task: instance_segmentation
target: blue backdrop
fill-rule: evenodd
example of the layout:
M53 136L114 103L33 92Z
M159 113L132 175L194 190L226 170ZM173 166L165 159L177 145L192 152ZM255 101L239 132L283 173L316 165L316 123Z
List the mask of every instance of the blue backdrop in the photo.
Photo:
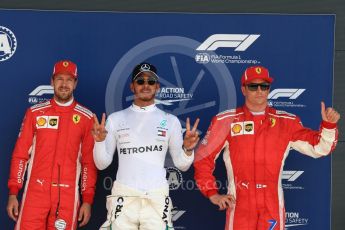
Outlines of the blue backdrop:
M275 79L269 101L273 107L300 115L305 126L317 129L320 122L320 101L324 100L329 107L332 101L334 33L335 15L197 14L151 13L71 12L55 11L0 10L0 69L1 85L0 96L2 104L0 127L2 134L0 139L1 185L0 215L1 229L13 229L13 223L7 216L5 209L7 201L7 181L11 155L25 110L29 106L51 97L50 78L53 65L59 59L71 59L77 63L80 79L75 95L78 101L92 109L100 116L102 112L110 113L124 108L131 104L132 98L129 88L129 75L134 65L146 60L157 66L161 81L161 90L157 95L157 103L165 110L178 116L184 126L185 117L201 118L199 129L203 136L212 117L219 112L243 104L239 81L242 73L247 66L257 64L266 66ZM286 203L287 219L286 225L288 229L306 229L323 230L330 229L331 173L331 157L314 160L291 150L284 169L283 182ZM224 229L225 213L221 212L199 193L195 185L192 167L188 172L181 174L173 166L168 157L166 163L174 206L174 224L176 229ZM84 229L97 229L106 218L105 197L109 193L115 176L117 161L115 158L113 164L106 170L99 172L95 202L91 221ZM220 158L215 172L220 181L222 192L226 193L225 168Z

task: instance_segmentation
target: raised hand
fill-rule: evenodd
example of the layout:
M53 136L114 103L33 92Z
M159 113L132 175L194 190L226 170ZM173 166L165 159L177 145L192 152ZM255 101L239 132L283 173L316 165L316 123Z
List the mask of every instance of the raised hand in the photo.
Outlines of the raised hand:
M325 109L325 104L322 100L321 102L321 112L322 120L328 122L333 123L337 123L340 118L340 114L337 111L330 107L326 108Z
M106 137L107 133L107 130L105 128L105 122L106 118L105 113L103 113L101 122L100 124L97 117L94 113L94 123L92 131L91 131L95 141L98 142L104 141Z
M198 117L197 119L193 126L192 130L190 124L190 120L191 119L187 118L186 123L186 131L185 136L183 141L183 145L186 150L189 151L193 150L197 144L200 138L197 129L200 119Z

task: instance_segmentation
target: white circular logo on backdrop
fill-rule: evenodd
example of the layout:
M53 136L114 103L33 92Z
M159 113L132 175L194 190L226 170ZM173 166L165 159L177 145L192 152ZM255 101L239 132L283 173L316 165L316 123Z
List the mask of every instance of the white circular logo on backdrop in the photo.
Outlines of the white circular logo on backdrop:
M12 57L16 50L17 46L17 40L13 32L9 29L5 27L1 26L0 27L0 61L4 61Z
M129 89L130 77L133 67L140 63L149 59L155 64L159 63L167 70L160 75L160 91L156 94L155 103L160 107L164 106L163 111L176 115L180 120L182 127L185 127L185 123L186 117L194 117L211 110L213 115L230 108L236 108L236 91L231 74L226 64L221 63L216 65L210 62L206 63L206 58L203 58L203 66L195 62L196 49L200 44L200 42L186 37L176 36L160 36L143 41L132 48L122 56L120 60L116 63L108 81L105 98L105 105L107 114L124 109L135 98ZM168 167L174 165L169 153L164 165ZM170 79L167 75L171 72Z
M113 112L124 108L123 99L124 97L126 101L133 100L133 96L123 95L128 87L126 79L131 73L134 66L143 61L154 56L165 54L169 55L170 62L171 68L177 73L179 64L175 55L182 55L190 58L194 61L196 51L195 49L201 44L194 40L185 37L173 36L160 36L142 42L131 49L117 62L108 81L105 100L105 105L107 114L111 114ZM232 77L226 65L224 64L215 65L211 63L207 63L206 65L200 66L200 71L195 78L195 80L192 85L188 85L190 92L194 92L205 74L206 71L210 72L216 85L214 89L217 92L205 92L208 96L210 101L205 101L205 103L190 109L187 108L186 103L180 103L179 105L181 112L174 115L180 115L204 109L210 106L214 106L217 104L217 111L223 111L229 108L235 108L236 102L236 92ZM161 88L167 87L179 89L183 87L181 76L177 75L175 76L176 80L176 85L170 82L162 77L160 78ZM214 93L218 94L217 103L215 102Z

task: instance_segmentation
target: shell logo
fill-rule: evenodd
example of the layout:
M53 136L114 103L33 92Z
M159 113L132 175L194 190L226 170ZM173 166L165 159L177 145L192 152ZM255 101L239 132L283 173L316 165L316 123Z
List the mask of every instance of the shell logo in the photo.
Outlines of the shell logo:
M237 134L241 132L242 128L242 126L238 124L235 124L232 128L232 132L235 134Z
M44 126L46 124L47 120L45 118L41 117L40 116L37 120L37 125L40 126Z

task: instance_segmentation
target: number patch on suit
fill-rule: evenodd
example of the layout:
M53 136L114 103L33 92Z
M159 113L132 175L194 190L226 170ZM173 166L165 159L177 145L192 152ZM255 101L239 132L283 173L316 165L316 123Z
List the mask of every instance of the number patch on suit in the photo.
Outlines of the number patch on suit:
M272 219L273 220L268 220L268 221L271 225L269 229L270 230L274 230L275 227L277 223L277 221Z

